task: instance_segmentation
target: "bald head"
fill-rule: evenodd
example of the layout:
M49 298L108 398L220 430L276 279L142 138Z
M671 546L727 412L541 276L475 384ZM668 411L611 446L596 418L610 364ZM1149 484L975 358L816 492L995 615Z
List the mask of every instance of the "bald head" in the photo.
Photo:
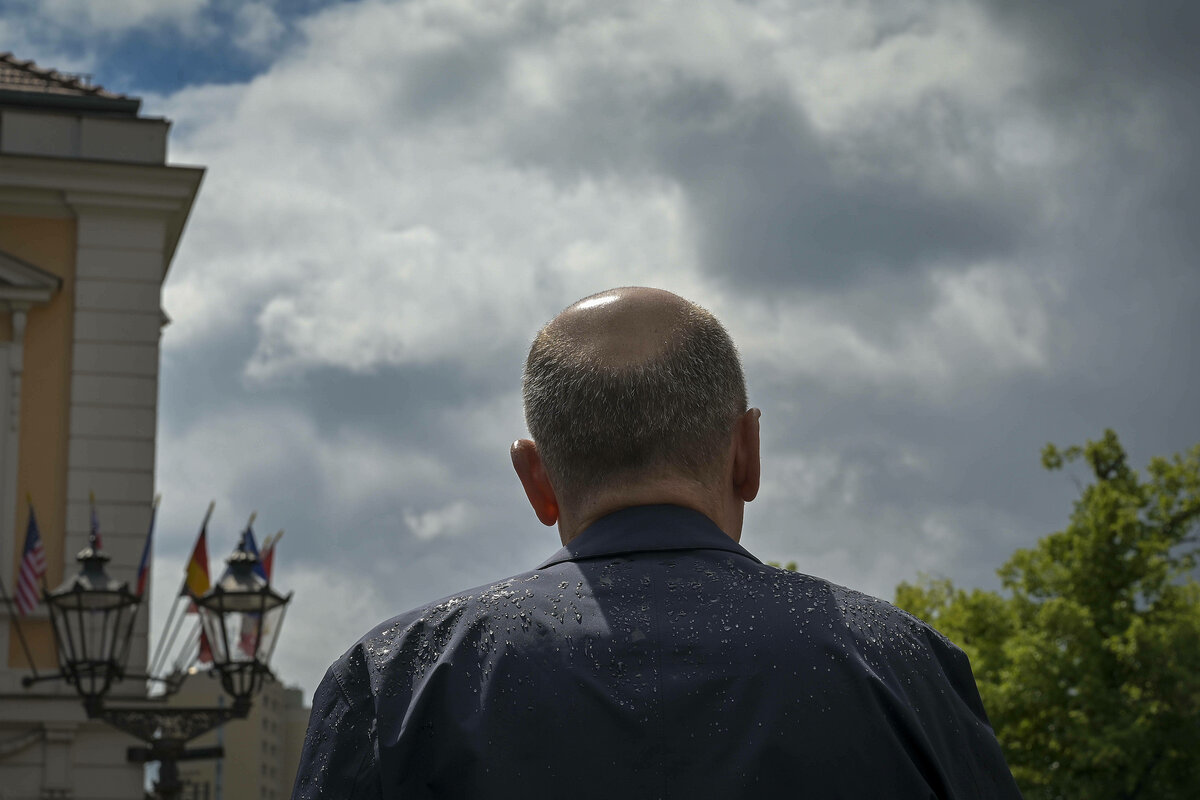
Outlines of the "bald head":
M714 478L727 449L731 428L747 406L744 380L735 347L722 326L709 312L669 291L634 287L612 290L583 299L566 309L539 332L529 354L525 369L524 394L527 424L558 493L575 498L591 490L667 472L703 481Z
M579 360L617 369L631 368L659 359L686 334L690 316L697 313L710 316L697 306L670 292L653 288L627 287L607 291L581 300L564 310L540 332L538 339L554 340L560 347L571 349Z

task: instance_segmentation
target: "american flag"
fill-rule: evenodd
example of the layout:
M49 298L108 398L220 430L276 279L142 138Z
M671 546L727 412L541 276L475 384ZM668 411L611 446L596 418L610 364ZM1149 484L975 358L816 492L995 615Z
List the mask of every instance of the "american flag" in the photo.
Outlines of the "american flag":
M45 573L46 569L45 553L32 506L30 506L29 518L22 559L15 592L16 605L20 615L27 615L35 609L39 601L38 583Z

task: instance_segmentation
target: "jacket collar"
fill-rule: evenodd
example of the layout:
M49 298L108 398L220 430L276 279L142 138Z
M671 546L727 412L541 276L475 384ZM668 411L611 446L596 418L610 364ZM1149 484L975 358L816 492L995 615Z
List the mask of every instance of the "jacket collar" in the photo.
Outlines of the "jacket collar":
M701 549L722 550L738 554L758 563L762 563L732 539L704 514L688 508L672 505L649 505L626 508L608 515L594 522L551 557L539 565L537 569L543 569L555 564L589 558L639 552Z

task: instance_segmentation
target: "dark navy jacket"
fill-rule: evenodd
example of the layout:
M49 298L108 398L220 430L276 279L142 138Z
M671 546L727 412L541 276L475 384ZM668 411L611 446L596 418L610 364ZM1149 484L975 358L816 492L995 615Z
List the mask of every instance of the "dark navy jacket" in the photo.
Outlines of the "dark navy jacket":
M989 726L965 655L932 628L886 603L813 577L765 566L699 513L672 505L628 508L599 520L535 570L399 615L371 631L332 666L316 692L294 798L606 798L1016 798L1020 797Z

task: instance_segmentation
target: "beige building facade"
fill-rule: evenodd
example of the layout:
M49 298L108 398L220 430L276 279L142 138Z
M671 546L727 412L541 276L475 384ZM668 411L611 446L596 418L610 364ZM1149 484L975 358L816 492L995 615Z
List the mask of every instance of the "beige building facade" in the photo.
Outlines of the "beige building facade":
M26 495L33 498L46 556L46 583L51 589L78 569L73 556L85 545L89 530L89 493L94 492L111 575L134 584L153 500L160 335L166 319L160 305L162 285L201 182L203 169L166 163L168 121L141 115L139 101L0 53L0 575L10 595L16 585L27 521ZM0 606L0 800L137 798L143 795L143 768L125 760L131 738L85 716L75 692L58 680L23 688L20 679L32 673L7 606ZM39 672L54 673L57 659L45 604L20 620ZM146 663L148 607L141 608L129 662L135 671ZM112 698L144 692L142 683L130 680L116 689Z
M222 746L226 755L223 759L185 762L179 764L184 800L287 800L290 796L300 757L310 711L303 703L303 691L298 688L285 686L275 681L267 681L245 719L232 721L194 741L193 747ZM170 704L182 706L213 706L230 701L221 688L219 679L211 673L202 672L189 677L178 694L172 696Z

